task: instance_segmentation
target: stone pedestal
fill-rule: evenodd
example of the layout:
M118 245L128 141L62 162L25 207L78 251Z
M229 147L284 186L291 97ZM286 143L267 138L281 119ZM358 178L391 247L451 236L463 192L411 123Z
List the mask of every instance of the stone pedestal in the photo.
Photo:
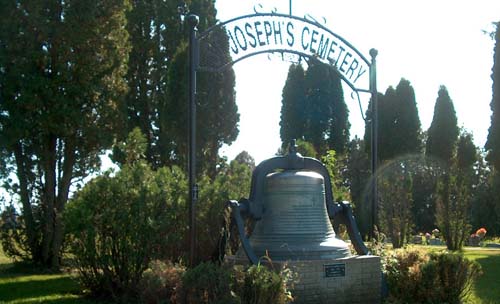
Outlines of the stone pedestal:
M327 303L372 304L381 302L381 270L380 257L376 256L355 256L343 258L326 260L313 260L291 261L284 262L280 261L273 261L274 269L278 268L284 264L297 274L297 278L292 289L292 293L295 299L294 303ZM246 259L237 258L235 256L226 258L229 263L241 264L249 264Z

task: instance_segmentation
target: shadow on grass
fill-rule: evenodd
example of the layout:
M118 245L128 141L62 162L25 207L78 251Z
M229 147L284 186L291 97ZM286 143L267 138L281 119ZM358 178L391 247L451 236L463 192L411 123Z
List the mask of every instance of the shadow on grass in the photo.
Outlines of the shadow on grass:
M474 287L476 296L484 302L482 303L498 303L500 296L500 288L497 287L500 286L500 255L489 255L491 256L477 258L476 260L482 267L483 271L483 275L478 278L476 282Z
M38 279L36 276L31 279L26 281L16 281L15 279L12 281L7 281L0 284L0 301L10 301L55 295L70 294L75 294L79 292L79 287L77 283L69 277L53 276L55 277L45 276L41 276Z
M61 272L55 272L26 263L18 262L14 263L8 263L0 264L0 303L19 303L28 304L32 303L67 304L105 304L110 303L107 301L89 298L82 295L80 286L75 280Z
M63 274L60 272L56 272L25 262L11 262L13 263L0 264L0 278L11 278L22 277L28 275L50 275Z

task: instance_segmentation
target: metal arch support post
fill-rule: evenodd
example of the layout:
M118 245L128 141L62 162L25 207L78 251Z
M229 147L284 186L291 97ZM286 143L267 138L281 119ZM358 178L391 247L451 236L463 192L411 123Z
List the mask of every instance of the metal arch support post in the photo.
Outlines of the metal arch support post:
M189 95L188 99L189 111L188 128L189 132L188 137L188 161L189 195L189 262L192 267L195 261L196 233L196 208L198 197L198 186L196 183L196 74L198 58L197 27L199 21L199 17L193 14L189 14L186 18L189 28Z
M372 192L372 196L371 209L372 213L371 224L371 239L375 238L375 227L377 224L377 217L378 189L377 176L378 154L378 94L377 89L376 66L376 57L379 52L375 49L371 49L369 52L371 57L370 74L370 87L372 103L371 116L371 152Z

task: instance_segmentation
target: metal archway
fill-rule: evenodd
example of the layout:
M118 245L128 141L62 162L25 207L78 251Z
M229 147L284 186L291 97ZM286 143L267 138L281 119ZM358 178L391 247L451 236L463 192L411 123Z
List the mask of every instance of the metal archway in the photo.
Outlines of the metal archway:
M189 222L190 264L194 262L195 252L195 210L198 198L198 187L196 180L196 71L219 72L232 65L249 57L265 53L289 53L305 57L313 57L324 63L335 66L341 77L357 96L359 102L359 93L370 93L372 102L371 127L372 211L371 224L373 237L373 228L376 223L377 193L377 143L378 118L377 107L376 61L377 50L371 49L369 53L372 60L369 61L355 48L347 41L315 20L277 13L255 13L234 18L211 27L201 34L197 35L198 16L191 14L185 17L189 28L189 128L188 163L189 191ZM212 38L222 33L228 43L229 56L223 56L224 48L217 44Z

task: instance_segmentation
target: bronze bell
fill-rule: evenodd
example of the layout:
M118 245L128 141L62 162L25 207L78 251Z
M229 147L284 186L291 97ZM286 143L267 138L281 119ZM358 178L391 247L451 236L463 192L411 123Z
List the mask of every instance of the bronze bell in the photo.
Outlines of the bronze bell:
M349 256L350 252L346 243L336 236L327 213L325 195L324 179L320 174L311 171L289 170L281 172L272 173L267 175L263 203L264 212L261 220L256 222L254 230L249 240L257 256L264 256L267 252L272 260L333 259Z
M315 159L302 156L295 151L293 142L289 154L283 157L277 157L264 161L256 167L252 175L250 198L228 202L232 209L232 215L237 225L243 250L251 263L256 264L262 257L267 256L276 261L293 260L324 260L341 258L350 256L350 251L346 243L337 237L330 221L331 218L336 225L345 224L352 243L358 254L364 255L369 253L361 238L349 204L344 202L340 203L334 203L330 178L327 170L322 163ZM255 220L255 226L251 236L247 237L243 218L249 218ZM241 249L237 255L243 255Z

